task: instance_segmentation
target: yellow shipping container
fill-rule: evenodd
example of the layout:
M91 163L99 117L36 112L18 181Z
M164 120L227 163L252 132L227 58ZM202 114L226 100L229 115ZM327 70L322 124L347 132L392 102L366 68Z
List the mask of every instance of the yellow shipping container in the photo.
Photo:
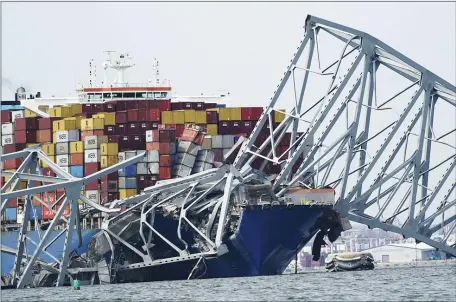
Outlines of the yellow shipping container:
M26 144L27 149L28 148L36 145L39 145L39 143L28 143L30 144Z
M104 143L100 144L100 153L101 155L110 156L117 156L119 151L118 150L118 144L116 143Z
M207 134L210 135L214 135L212 136L218 135L218 125L216 124L207 124Z
M179 110L177 111L173 111L173 116L174 124L185 124L185 114L183 110Z
M229 108L230 110L230 120L235 121L241 121L241 108L237 107L232 107L234 108Z
M84 153L84 142L80 141L76 141L78 142L70 142L70 152L71 154Z
M175 124L174 122L174 118L173 116L174 112L172 111L162 111L161 114L161 123L164 124Z
M72 104L71 106L70 104L71 110L72 115L78 114L82 113L82 104Z
M184 112L184 119L185 123L195 123L195 110L191 109L192 110L183 110Z
M66 119L53 121L53 132L61 131L65 131L72 130L76 129L76 119L72 118L74 119Z
M71 112L71 107L67 106L64 106L60 107L54 107L49 110L50 117L59 117L63 118L67 117L71 117L72 113Z
M79 130L81 129L81 125L80 120L81 122L82 117L67 117L69 118L64 118L64 120L74 121L75 125L74 127L76 127L73 129L79 129Z
M13 173L17 170L15 169L10 169L8 170L4 170L5 172L9 172ZM11 177L6 177L5 175L4 179L5 177L5 182L7 182L10 178Z
M49 113L49 106L45 105L41 105L37 107L39 108L38 109L46 113Z
M219 116L219 121L230 121L231 119L231 108L219 108L219 112L218 110Z
M32 117L36 117L39 116L35 113L27 109L25 109L25 117L28 118Z
M55 154L55 144L51 143L46 143L48 144L43 144L41 148L43 152L44 153L49 156L54 156Z
M206 124L207 119L206 118L206 111L201 111L197 110L199 111L195 111L195 123L200 124Z
M208 111L216 111L218 114L220 110L219 109L221 108L209 108L205 110Z
M279 109L281 112L280 112L276 111L274 111L274 122L278 123L283 121L285 118L285 114L283 113L282 112L286 112L286 110L284 109Z
M27 181L21 181L16 189L17 190L22 190L27 188ZM9 189L6 189L6 193L11 192L11 187L11 186L7 188ZM5 177L5 181L7 181L6 178L8 177Z
M119 189L119 198L122 199L123 199L136 195L136 189Z
M115 125L115 113L113 112L109 113L100 113L92 116L92 118L100 118L104 120L104 125Z
M104 120L100 118L91 118L87 119L81 119L81 129L82 131L99 130L104 129Z
M44 168L48 167L48 165L44 162L41 160L39 160L39 165ZM48 156L49 159L53 162L55 162L55 156Z
M100 163L101 168L106 168L113 165L117 164L118 160L118 156L116 155L102 155L101 158L101 165Z

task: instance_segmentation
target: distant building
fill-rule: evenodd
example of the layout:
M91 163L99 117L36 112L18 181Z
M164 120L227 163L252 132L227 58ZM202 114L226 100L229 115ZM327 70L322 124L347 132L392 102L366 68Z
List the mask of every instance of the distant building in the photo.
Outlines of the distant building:
M422 243L418 244L408 243L399 243L397 244L389 244L382 246L374 247L376 248L367 249L366 252L370 252L373 256L375 261L387 263L401 263L426 260L444 259L445 257L444 253L439 252L434 248L426 244Z

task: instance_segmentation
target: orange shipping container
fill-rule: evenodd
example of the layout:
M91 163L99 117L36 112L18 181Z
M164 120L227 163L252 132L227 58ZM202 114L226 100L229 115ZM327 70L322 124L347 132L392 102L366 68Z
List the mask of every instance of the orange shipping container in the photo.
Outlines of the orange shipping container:
M45 143L52 142L52 130L48 129L49 130L38 130L37 133L37 141L41 143Z
M71 166L75 166L84 165L84 153L75 153L70 155L70 164Z

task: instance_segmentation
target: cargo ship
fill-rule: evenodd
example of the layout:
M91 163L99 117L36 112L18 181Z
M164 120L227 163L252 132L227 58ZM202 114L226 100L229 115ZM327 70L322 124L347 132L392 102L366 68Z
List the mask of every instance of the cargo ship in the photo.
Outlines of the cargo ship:
M21 87L16 91L16 104L1 105L2 154L12 153L39 144L42 151L61 168L75 177L83 177L144 152L144 160L85 185L81 194L97 204L107 205L136 196L159 182L177 178L183 178L226 165L229 154L242 139L249 136L263 112L263 107L230 107L222 103L229 99L224 95L217 96L173 97L171 86L158 81L158 69L156 79L145 84L131 84L125 81L124 71L133 66L127 54L121 54L118 60L108 59L103 65L105 76L102 85L95 85L92 68L89 87L78 88L76 97L42 97L41 93L31 94ZM332 188L315 189L299 187L292 189L281 202L275 200L268 187L252 183L246 192L247 202L233 210L231 217L231 230L223 238L225 252L179 262L165 261L160 265L141 267L134 264L143 262L139 256L120 243L115 241L116 253L110 250L104 234L100 230L104 215L87 211L86 204L80 201L81 219L83 244L79 247L75 237L72 242L73 260L86 266L98 266L97 277L82 274L79 278L91 284L104 283L268 275L281 274L294 258L297 252L317 234L313 253L316 260L325 235L333 242L343 229L337 212L333 208L335 193ZM179 256L176 250L187 250L191 253L203 250L196 229L188 228L176 235L179 222L176 206L166 205L154 214L154 227L162 236L154 236L149 248L140 241L138 218L141 213L133 210L128 217L119 220L113 228L125 229L121 237L131 247L148 252L155 259L168 259ZM32 199L31 221L23 222L24 198L9 200L2 214L2 276L7 279L13 266L18 237L18 227L23 223L28 223L28 237L36 243L43 229L54 217L60 205L59 200L65 192L61 190L39 194ZM51 264L62 256L63 235L38 256L41 260ZM213 206L209 204L193 215L195 226L207 226ZM51 286L56 284L55 274L48 270L48 275L35 275L35 286ZM2 161L2 170L14 172L21 165L22 159ZM280 165L268 164L263 171L267 175L272 176L280 172ZM117 69L119 78L109 85L107 80L107 68ZM44 175L56 176L45 162L39 162ZM286 117L283 113L275 112L273 128ZM287 151L290 137L277 146L281 153ZM271 124L267 124L259 138L259 143L268 135ZM28 254L33 253L36 244L28 246ZM66 227L62 220L55 233ZM258 170L260 164L254 160L252 167ZM22 180L18 188L25 188L28 184ZM1 177L2 187L9 178ZM110 272L113 266L120 268L114 273ZM153 237L151 230L143 236ZM122 207L122 211L130 210L127 205ZM68 217L69 208L62 213ZM210 229L206 234L212 236Z

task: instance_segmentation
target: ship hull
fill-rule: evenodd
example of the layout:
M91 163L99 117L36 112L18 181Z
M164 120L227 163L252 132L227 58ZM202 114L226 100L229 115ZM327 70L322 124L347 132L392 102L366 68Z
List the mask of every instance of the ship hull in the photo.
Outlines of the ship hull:
M321 228L330 228L332 223L330 217L334 217L335 213L330 206L274 206L267 208L260 206L250 206L242 211L238 227L236 231L224 241L228 252L222 255L203 259L195 259L140 268L125 270L118 270L114 282L136 282L189 279L206 278L243 277L250 276L275 275L282 274L285 269L294 258L297 251L301 250ZM83 230L84 246L78 249L79 254L87 251L87 243L89 238L96 234L96 230ZM13 256L8 256L12 259L2 259L2 274L7 273L12 267L14 260ZM2 236L2 244L15 248L14 235L12 231L6 236ZM162 234L168 238L175 237L175 230L168 220L167 227L161 230ZM55 257L60 257L62 251L57 248L52 249L53 245L60 248L64 245L58 242L52 245L50 251ZM72 247L77 248L77 241L73 240Z

